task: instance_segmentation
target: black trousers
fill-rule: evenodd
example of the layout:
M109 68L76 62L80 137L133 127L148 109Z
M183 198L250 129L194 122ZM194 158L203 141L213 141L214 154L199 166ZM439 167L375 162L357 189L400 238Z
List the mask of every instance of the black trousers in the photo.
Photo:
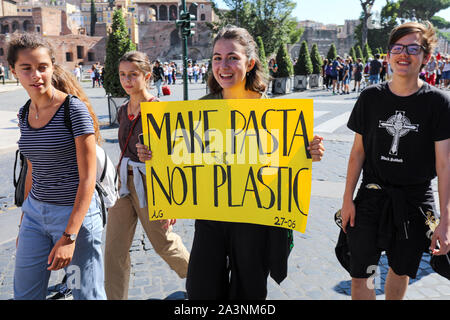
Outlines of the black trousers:
M270 227L254 224L221 222L202 220L196 220L195 225L195 233L189 262L186 286L188 299L193 300L264 300L267 295L267 278L269 274L268 253L268 232Z

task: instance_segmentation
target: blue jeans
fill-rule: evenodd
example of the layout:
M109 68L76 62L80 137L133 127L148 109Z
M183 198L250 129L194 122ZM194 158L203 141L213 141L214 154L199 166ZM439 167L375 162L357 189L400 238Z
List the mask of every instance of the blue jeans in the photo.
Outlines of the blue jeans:
M369 78L369 83L372 84L378 84L380 79L380 75L378 74L374 75L370 75Z
M157 95L159 98L162 94L161 91L162 81L161 79L154 82L154 83L157 89Z
M50 252L65 230L72 211L73 206L60 206L38 201L29 195L22 206L23 218L19 233L19 239L16 254L16 260L14 276L14 300L45 300L50 274L47 262ZM99 300L106 299L104 287L104 279L103 258L101 246L103 226L101 213L97 199L94 195L77 237L74 254L71 263L64 269L68 277L67 284L72 291L75 300Z

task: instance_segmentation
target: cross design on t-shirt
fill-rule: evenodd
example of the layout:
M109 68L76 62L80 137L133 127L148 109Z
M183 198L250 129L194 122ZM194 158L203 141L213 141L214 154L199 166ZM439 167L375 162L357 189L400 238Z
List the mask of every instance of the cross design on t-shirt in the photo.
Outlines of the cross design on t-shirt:
M400 139L402 137L409 133L411 130L417 132L418 130L419 124L411 124L410 120L405 116L405 111L396 111L394 115L390 117L387 121L379 121L379 128L385 128L389 134L393 136L393 140L389 154L393 155L397 155Z

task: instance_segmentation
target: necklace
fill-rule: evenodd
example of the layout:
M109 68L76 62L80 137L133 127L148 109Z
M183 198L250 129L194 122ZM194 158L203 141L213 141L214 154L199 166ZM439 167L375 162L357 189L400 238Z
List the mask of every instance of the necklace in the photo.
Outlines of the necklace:
M55 89L56 88L52 87L52 96L49 103L45 106L48 106L52 104L54 97L55 93ZM34 105L35 113L36 111L35 118L37 120L39 119L39 115L38 110L36 106L37 105Z
M128 107L129 115L128 113L128 118L131 122L132 121L140 114L140 110L139 110L137 115L136 115L133 113L131 113L131 107L129 103Z

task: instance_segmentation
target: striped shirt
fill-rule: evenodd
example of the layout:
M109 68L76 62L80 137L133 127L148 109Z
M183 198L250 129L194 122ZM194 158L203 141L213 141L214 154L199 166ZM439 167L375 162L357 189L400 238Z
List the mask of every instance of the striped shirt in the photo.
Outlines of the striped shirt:
M32 164L32 186L30 194L36 200L62 206L73 206L75 200L79 182L79 178L74 137L94 133L93 121L85 104L77 98L70 99L70 118L72 125L73 135L66 126L64 120L64 102L59 108L51 120L44 126L40 128L33 128L29 125L27 112L20 123L21 135L19 141L19 149L28 159ZM23 107L19 110L19 114L22 114Z

